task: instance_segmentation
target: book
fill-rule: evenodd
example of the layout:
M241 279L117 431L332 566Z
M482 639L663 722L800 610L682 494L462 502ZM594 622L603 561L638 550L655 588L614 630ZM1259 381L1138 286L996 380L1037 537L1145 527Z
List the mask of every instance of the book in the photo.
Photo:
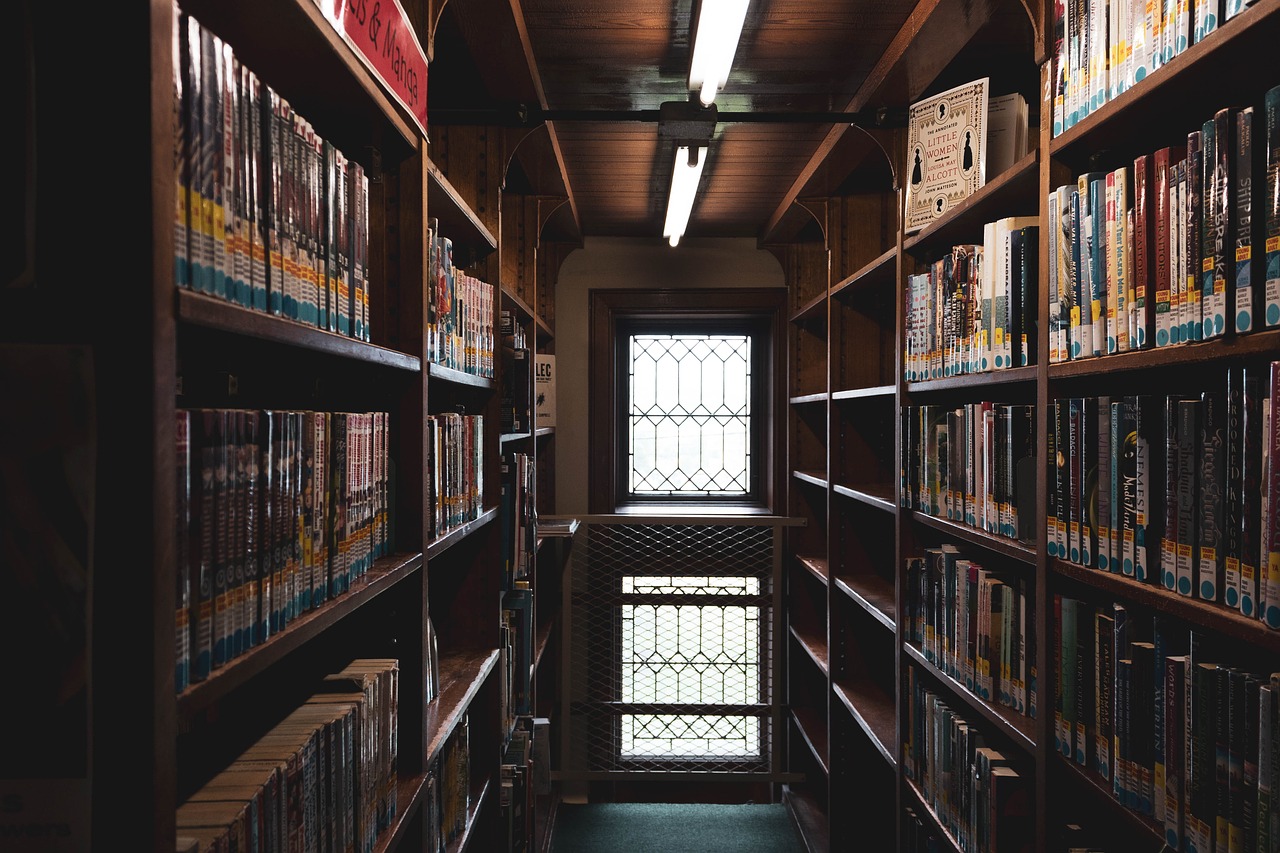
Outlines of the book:
M1182 244L1182 258L1183 294L1180 340L1184 342L1201 340L1203 336L1202 244L1205 205L1204 164L1214 157L1212 132L1207 141L1202 130L1197 129L1188 134L1184 175L1185 183L1185 195L1183 204L1184 224L1184 235L1179 237Z
M1256 366L1245 366L1240 372L1241 413L1242 417L1240 459L1240 489L1241 493L1240 520L1240 612L1247 617L1257 617L1262 596L1263 572L1260 560L1262 549L1263 492L1266 474L1263 469L1263 454L1264 434L1262 414L1264 381L1261 369Z
M1280 629L1280 520L1280 417L1280 362L1274 361L1270 363L1270 425L1264 439L1268 448L1268 464L1266 475L1267 502L1263 509L1265 521L1264 528L1267 532L1265 579L1265 623L1271 628Z
M1185 156L1185 144L1158 149L1152 156L1152 179L1153 249L1155 346L1166 346L1177 342L1176 312L1173 307L1174 279L1173 263L1177 233L1173 228L1171 202L1175 194L1171 174L1177 162Z
M1235 301L1231 286L1234 276L1228 276L1228 263L1234 264L1234 259L1228 256L1236 209L1233 201L1235 150L1233 111L1225 108L1217 111L1211 119L1204 122L1201 131L1204 142L1203 178L1203 205L1201 235L1201 271L1202 339L1208 339L1224 335L1227 326L1228 308Z
M1260 298L1264 292L1261 262L1264 256L1265 239L1263 233L1264 220L1260 201L1255 207L1255 176L1260 177L1264 174L1264 165L1258 161L1265 148L1260 141L1255 144L1258 111L1251 104L1236 111L1233 196L1236 205L1232 231L1234 254L1233 306L1234 328L1237 333L1246 333L1253 330L1262 317Z
M1201 396L1199 412L1200 434L1198 485L1197 546L1195 557L1197 589L1200 598L1207 601L1220 601L1224 597L1225 519L1225 503L1228 473L1226 466L1226 408L1222 393L1205 391Z
M1154 155L1143 154L1135 158L1132 168L1133 182L1133 224L1131 229L1132 257L1131 281L1133 296L1130 318L1130 340L1135 349L1144 349L1155 345L1156 266L1154 254L1156 250L1154 232L1156 217L1153 168Z
M1263 232L1265 236L1265 287L1263 307L1263 322L1267 328L1280 326L1280 85L1267 90L1264 97L1263 128L1265 132L1265 192L1263 209L1253 214L1264 219Z
M981 78L917 101L909 108L907 134L907 159L910 165L905 197L906 211L904 226L907 233L915 233L985 184L985 155L988 127L987 119L989 78Z

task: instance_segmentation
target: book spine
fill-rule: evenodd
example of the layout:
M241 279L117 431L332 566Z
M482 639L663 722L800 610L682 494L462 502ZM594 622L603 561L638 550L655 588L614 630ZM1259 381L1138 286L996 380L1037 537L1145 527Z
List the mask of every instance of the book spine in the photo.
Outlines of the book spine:
M1178 541L1178 502L1179 462L1178 421L1178 399L1171 396L1165 398L1164 436L1165 486L1163 493L1164 516L1162 526L1163 536L1161 542L1161 577L1164 588L1179 592L1177 551ZM1185 595L1190 595L1190 582L1188 578L1185 591L1180 592Z
M1132 210L1130 206L1129 169L1126 165L1115 170L1115 213L1114 242L1109 244L1110 255L1114 257L1115 275L1114 291L1115 295L1115 334L1117 351L1126 352L1137 346L1130 333L1130 315L1133 300L1132 289Z
M1073 282L1074 296L1071 311L1071 350L1073 358L1093 357L1092 324L1090 313L1089 262L1087 190L1083 192L1078 188L1072 192L1072 238Z
M1182 337L1183 342L1202 340L1203 330L1202 322L1203 316L1201 249L1205 207L1204 166L1211 159L1213 142L1211 137L1208 141L1209 149L1205 148L1206 140L1201 129L1188 134L1185 173L1186 190L1184 231L1185 235L1183 274L1185 281L1185 294Z
M1103 571L1119 571L1118 563L1113 567L1111 562L1112 514L1113 502L1111 400L1106 397L1099 397L1094 404L1096 451L1095 473L1096 567Z
M1068 516L1070 501L1070 431L1069 404L1066 400L1058 399L1053 402L1056 452L1053 458L1057 496L1055 503L1056 516L1054 529L1057 537L1057 558L1065 560L1072 560L1068 536Z
M175 421L176 455L175 461L176 477L175 502L177 520L174 547L176 557L175 584L175 693L181 693L191 682L192 660L191 616L192 612L191 543L193 522L192 511L192 486L193 472L197 470L193 465L191 411L177 408Z
M1135 444L1133 466L1135 473L1135 510L1133 536L1134 577L1141 582L1153 582L1158 568L1154 563L1157 543L1156 528L1153 516L1154 496L1164 494L1163 469L1153 465L1152 448L1158 446L1162 439L1158 432L1160 423L1157 401L1154 396L1137 396L1133 401Z
M1169 186L1170 247L1171 305L1172 323L1171 342L1175 344L1185 342L1190 339L1184 337L1186 318L1189 310L1186 289L1186 272L1185 267L1187 231L1185 224L1187 220L1186 209L1187 196L1186 177L1187 160L1185 156L1171 166Z
M1257 743L1256 759L1257 769L1257 788L1254 845L1251 849L1263 853L1271 849L1272 785L1273 770L1272 751L1274 708L1274 693L1269 683L1260 683L1258 690Z
M1265 621L1269 628L1280 629L1280 524L1276 521L1280 513L1280 417L1276 417L1280 409L1280 361L1272 361L1270 367L1270 422L1268 436L1267 504L1265 508L1267 536L1266 601Z
M1106 194L1106 176L1091 178L1088 197L1090 208L1089 236L1090 252L1090 314L1093 324L1092 336L1093 355L1100 356L1107 352L1107 314L1109 303L1107 289L1107 263L1108 246Z
M1104 282L1106 297L1104 314L1106 331L1104 351L1108 354L1118 353L1119 329L1118 324L1122 317L1118 312L1119 302L1119 271L1117 267L1118 254L1116 248L1118 244L1117 235L1117 171L1109 171L1105 177L1103 239L1102 243Z
M1080 481L1082 485L1081 506L1081 565L1097 568L1098 544L1098 455L1099 445L1097 432L1098 422L1098 398L1087 397L1081 399L1080 469Z
M1230 776L1230 683L1231 671L1221 666L1215 670L1215 696L1213 734L1214 797L1212 806L1214 842L1216 851L1229 850L1231 803Z
M1235 138L1234 185L1235 214L1233 235L1234 261L1233 303L1234 328L1237 333L1246 333L1254 330L1256 321L1261 319L1260 307L1257 297L1262 294L1263 288L1255 289L1254 282L1258 280L1257 262L1263 252L1254 250L1264 248L1255 233L1262 221L1261 215L1254 219L1254 176L1256 171L1254 167L1255 152L1261 152L1263 146L1254 144L1256 110L1251 104L1236 112Z
M1082 559L1082 526L1081 519L1084 489L1081 438L1083 398L1070 398L1067 404L1069 409L1069 448L1068 459L1070 504L1069 521L1069 545L1071 562L1081 565L1085 564Z
M1223 553L1224 581L1222 600L1232 609L1241 610L1241 570L1244 496L1243 489L1244 394L1243 389L1243 368L1232 366L1227 369L1227 379L1224 439L1224 482L1222 523L1220 536Z
M1048 215L1049 291L1048 299L1049 319L1049 362L1055 363L1066 360L1061 350L1060 333L1062 322L1060 290L1061 283L1062 227L1062 214L1060 206L1060 195L1056 190L1049 193L1047 200Z
M1074 598L1063 597L1060 627L1061 641L1062 697L1063 732L1061 748L1063 755L1073 760L1076 753L1075 737L1077 732L1076 720L1077 704L1077 611L1078 602Z
M1224 594L1224 541L1223 530L1225 523L1224 499L1226 488L1225 406L1221 394L1207 391L1202 394L1200 404L1200 442L1198 491L1199 499L1196 563L1197 586L1199 597L1207 601L1221 601Z
M1203 229L1202 285L1204 311L1202 321L1203 337L1207 339L1225 334L1229 315L1227 309L1234 303L1233 276L1228 274L1234 264L1228 253L1232 247L1236 209L1232 193L1235 187L1233 172L1235 145L1233 112L1229 109L1221 109L1203 126L1212 128L1211 133L1214 139L1212 160L1205 160L1206 194L1208 201L1205 211Z
M1257 618L1263 583L1262 566L1259 560L1263 546L1261 532L1262 510L1262 497L1266 473L1262 468L1262 451L1264 436L1262 420L1263 386L1259 368L1247 365L1242 371L1241 381L1242 437L1241 447L1240 572L1241 583L1240 610L1243 615Z
M1183 596L1194 596L1197 588L1195 570L1198 552L1197 531L1197 500L1199 480L1200 414L1200 402L1196 400L1180 400L1177 409L1177 532L1177 591Z
M1156 346L1163 347L1173 343L1173 317L1171 309L1171 274L1169 269L1171 253L1169 208L1170 196L1169 182L1171 149L1163 147L1152 156L1151 191L1139 194L1139 203L1148 208L1150 215L1151 252L1149 266L1153 279L1153 298L1154 341ZM1146 171L1142 170L1145 181ZM1143 264L1139 261L1140 271Z
M1263 321L1267 328L1280 326L1280 85L1266 91L1264 98L1265 164L1266 191L1263 210L1259 213L1264 217L1265 239L1265 273L1266 277L1263 310Z
M1184 738L1186 697L1185 693L1187 660L1185 656L1167 656L1165 662L1163 707L1165 736L1165 792L1164 823L1166 844L1170 850L1183 850L1184 830L1186 766L1186 742Z
M1199 851L1213 851L1215 838L1216 784L1216 734L1214 721L1216 706L1216 665L1188 661L1192 671L1193 692L1191 702L1189 750L1188 785L1185 827L1189 842L1189 849Z
M1104 780L1112 780L1112 742L1114 737L1113 710L1113 693L1115 682L1113 651L1114 633L1114 618L1109 614L1099 611L1094 614L1095 639L1094 643L1095 663L1094 675L1095 689L1094 715L1095 723L1094 741L1095 769Z

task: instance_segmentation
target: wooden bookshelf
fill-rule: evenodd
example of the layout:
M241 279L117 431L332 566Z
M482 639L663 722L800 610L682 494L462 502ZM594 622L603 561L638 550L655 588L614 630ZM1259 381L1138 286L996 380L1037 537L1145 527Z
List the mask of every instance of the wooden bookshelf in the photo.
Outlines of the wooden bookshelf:
M1030 544L987 533L983 530L946 519L928 515L918 511L912 511L907 514L915 524L935 530L948 536L982 548L989 552L999 554L1022 562L1035 564L1037 558L1036 549Z
M440 690L438 696L427 706L426 725L428 736L425 761L429 764L437 758L468 710L471 703L496 666L499 654L496 649L465 650L441 655L438 677Z
M423 796L427 777L424 773L409 777L402 777L399 781L397 791L397 814L391 825L385 833L379 837L373 853L388 853L399 848L410 830L423 805Z
M892 694L883 690L868 681L850 682L833 680L833 691L835 696L870 740L874 748L893 769L897 767L895 739L896 725L896 708Z
M1112 793L1111 783L1103 779L1095 772L1086 768L1050 749L1051 775L1063 788L1068 788L1083 799L1087 808L1097 809L1113 817L1118 821L1117 837L1131 837L1136 845L1150 845L1152 850L1162 849L1165 839L1164 827L1148 817L1123 807L1115 799Z
M829 567L826 559L815 557L797 555L796 558L798 563L802 566L814 577L825 585L829 582Z
M427 164L428 181L427 188L427 204L432 218L438 219L441 233L467 246L476 254L483 256L497 249L498 243L488 225L482 220L436 164L428 159Z
M469 799L465 828L462 833L446 844L444 853L463 853L469 849L476 849L472 846L473 840L484 830L478 817L487 804L487 800L491 797L491 791L494 784L490 778L484 778L477 789L473 790Z
M1096 390L1098 382L1112 384L1109 380L1120 374L1126 382L1132 382L1134 373L1165 378L1199 367L1223 367L1246 360L1273 357L1280 348L1280 330L1260 330L1246 334L1151 349L1050 364L1047 372L1051 380L1084 379Z
M811 661L821 670L824 675L828 674L829 668L826 641L815 634L792 625L790 630L792 635Z
M827 484L826 479L822 472L806 471L793 471L793 477L798 481L821 488L825 488Z
M462 371L429 361L428 370L431 379L441 382L459 386L463 386L480 389L492 390L496 387L494 379Z
M938 839L944 849L950 853L961 853L961 848L959 843L955 838L943 825L915 781L910 779L905 779L903 785L906 793L905 798L915 811L928 826L929 831Z
M481 528L496 520L498 513L498 507L491 507L481 513L478 517L448 531L430 542L428 548L428 559L437 558L451 548L471 536Z
M834 587L866 611L877 621L889 629L894 631L896 624L896 609L894 584L875 574L844 574L835 576Z
M423 564L422 554L396 556L380 559L368 573L353 584L350 591L295 619L287 627L223 666L214 670L206 680L194 683L177 697L179 718L188 718L208 708L258 675L270 669L319 638L337 624L392 590L402 581L421 571Z
M795 707L791 712L795 726L818 764L826 775L830 775L830 768L828 754L827 724L824 713L807 708Z
M896 247L887 250L858 270L832 286L830 292L832 298L855 294L863 289L892 287L895 283L897 253Z
M810 325L826 322L826 316L827 294L824 292L813 297L803 304L792 314L790 319L792 323Z
M963 243L981 243L983 224L1020 212L1029 213L1038 210L1039 174L1039 151L1033 150L971 195L904 241L904 251L912 252L950 249L952 245Z
M985 701L966 688L963 684L928 660L921 651L909 644L904 644L903 651L916 667L931 676L933 681L941 685L953 696L989 723L1009 741L1027 753L1035 753L1037 739L1034 719L1019 714L1003 706Z
M816 801L812 794L792 786L785 786L782 795L783 802L793 823L799 832L806 848L807 853L824 853L829 850L829 830L826 809L822 804Z
M967 374L939 379L904 383L908 392L915 395L938 391L977 390L991 386L1011 386L1024 385L1032 388L1038 379L1038 369L1034 366L1021 367Z
M879 510L890 513L896 513L897 507L894 501L892 488L886 485L873 486L862 488L858 488L837 484L832 486L833 493L856 501Z
M831 399L838 402L858 400L885 400L893 398L897 388L892 385L883 385L863 388L850 389L835 391L831 394Z
M827 400L827 395L824 393L809 394L801 395L790 398L789 402L793 405L820 404L824 404Z

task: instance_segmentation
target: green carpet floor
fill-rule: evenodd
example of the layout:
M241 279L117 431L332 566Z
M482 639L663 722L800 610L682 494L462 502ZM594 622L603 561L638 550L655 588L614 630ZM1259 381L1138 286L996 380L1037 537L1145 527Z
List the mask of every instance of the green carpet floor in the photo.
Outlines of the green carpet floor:
M730 805L633 803L575 804L562 803L559 807L552 837L551 853L610 853L614 851L629 853L803 853L804 848L783 805Z

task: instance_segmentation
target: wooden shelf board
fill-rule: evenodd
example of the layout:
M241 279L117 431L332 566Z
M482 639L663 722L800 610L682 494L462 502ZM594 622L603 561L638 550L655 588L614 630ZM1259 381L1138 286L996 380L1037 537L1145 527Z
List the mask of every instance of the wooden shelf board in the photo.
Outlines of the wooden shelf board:
M492 507L484 512L478 517L446 533L429 543L427 554L428 560L438 557L447 550L472 534L477 530L495 519L498 514L498 507Z
M433 219L439 219L441 236L449 238L456 247L466 247L475 251L480 257L497 249L497 241L491 231L479 218L436 165L428 160L427 164L428 176L427 186L428 204L428 215Z
M980 237L984 224L1003 217L1021 214L1033 214L1038 210L1039 194L1039 152L1036 148L944 214L904 241L904 251L917 252L933 249L950 249L953 244L966 241L966 235Z
M826 323L826 308L827 292L823 291L799 307L790 317L790 322L794 324L805 324Z
M919 816L926 822L931 833L937 837L948 853L962 853L958 842L942 824L933 810L932 806L926 801L923 793L911 778L903 778L906 797L913 801L905 804L914 807Z
M1274 653L1280 653L1280 632L1269 628L1263 622L1221 605L1183 596L1154 584L1140 582L1126 576L1084 567L1052 557L1049 561L1049 570L1060 576L1069 578L1119 599L1170 615L1194 625L1201 626L1254 647Z
M809 794L789 786L784 786L782 800L806 848L807 853L826 853L830 850L829 833L829 821L820 804Z
M1036 549L1030 545L1003 537L992 535L978 529L952 521L927 515L918 511L908 513L917 524L935 529L948 535L983 548L994 553L998 553L1029 564L1034 564L1036 560Z
M1085 793L1086 800L1097 808L1121 817L1128 833L1136 837L1149 838L1153 843L1152 850L1160 849L1165 839L1164 827L1146 816L1140 815L1121 805L1112 794L1110 784L1095 773L1067 759L1056 751L1049 750L1049 762L1064 777L1074 782L1077 789Z
M906 387L908 394L919 394L937 391L980 388L988 386L1023 384L1034 385L1037 379L1037 366L1030 366L967 374L940 379L907 383Z
M794 396L789 399L790 404L795 405L821 403L825 403L828 395L824 392Z
M532 438L532 434L527 431L522 433L505 433L499 435L499 445L510 443L514 443Z
M822 719L820 713L807 708L793 707L791 713L798 730L825 774L830 775L830 769L828 757L828 742L826 721Z
M895 283L897 250L895 246L885 252L830 288L832 298L844 298L871 287L882 286L892 287Z
M539 628L534 639L534 652L530 669L531 681L547 649L555 623L554 618Z
M519 320L522 324L534 321L537 317L536 313L517 293L503 284L500 288L500 296L502 307L514 309Z
M896 392L896 385L884 385L835 391L830 395L833 401L842 401L862 399L879 399L892 398Z
M1235 361L1252 357L1280 357L1280 329L1273 329L1205 341L1051 364L1047 367L1050 381L1078 377L1092 377L1137 371L1185 371L1189 366Z
M421 373L422 361L417 357L243 307L218 298L183 289L175 289L177 318L181 322L192 326L275 344L303 349L354 361L415 373Z
M825 585L829 582L829 565L826 559L821 557L796 554L797 561L816 578Z
M894 748L896 733L896 711L892 695L869 682L833 681L833 691L841 703L852 715L856 723L866 734L879 754L896 770L897 764Z
M495 379L491 377L484 377L447 367L436 363L428 362L427 364L429 375L433 381L443 381L462 386L466 386L483 389L492 389L496 387Z
M473 791L468 807L465 827L462 834L456 837L445 846L446 853L463 853L470 845L478 828L477 816L483 807L492 787L491 779L485 778L480 786L478 792Z
M496 649L465 650L441 655L439 662L439 676L440 692L426 708L427 747L425 761L428 767L439 755L497 662L499 653Z
M426 779L426 773L410 777L401 777L398 783L396 808L397 812L393 823L386 832L379 836L374 848L374 853L387 853L398 849L421 805Z
M940 683L954 696L974 711L1016 745L1029 753L1034 754L1036 745L1035 720L1016 713L1004 707L986 702L971 692L960 682L926 659L923 653L911 644L904 643L903 650L916 666L930 674L936 682Z
M210 0L184 0L182 8L231 45L241 62L288 101L295 110L315 126L317 131L346 154L369 168L369 147L380 148L384 158L394 161L410 156L422 142L422 133L415 121L385 90L354 50L347 44L313 0L289 0L256 6L248 16L233 5ZM264 38L263 33L288 33L287 45L277 38Z
M212 705L246 683L250 679L277 664L400 582L422 568L422 554L396 555L378 560L370 571L353 585L350 591L293 620L285 630L273 635L264 642L212 672L208 679L193 684L176 697L178 718L188 718Z
M858 575L838 574L835 578L835 587L892 632L896 627L895 617L896 609L894 584L877 575L868 573Z
M1255 102L1261 107L1261 94L1275 82L1271 77L1241 74L1241 57L1266 56L1280 36L1280 1L1260 0L1236 17L1220 24L1218 30L1171 61L1052 140L1048 149L1053 157L1078 166L1086 163L1092 154L1101 151L1121 159L1110 166L1159 146L1148 141L1186 133L1226 104L1237 106Z
M829 672L827 645L825 639L815 636L792 625L789 630L792 635L806 652L808 656L825 675Z
M794 478L803 482L826 489L827 483L825 476L820 472L795 470L793 473Z
M535 438L546 438L554 435L556 429L553 425L549 427L536 428L534 431Z
M837 494L862 503L877 509L893 514L897 512L897 507L891 488L882 485L872 486L866 489L859 489L843 485L837 484L833 486L833 491Z

